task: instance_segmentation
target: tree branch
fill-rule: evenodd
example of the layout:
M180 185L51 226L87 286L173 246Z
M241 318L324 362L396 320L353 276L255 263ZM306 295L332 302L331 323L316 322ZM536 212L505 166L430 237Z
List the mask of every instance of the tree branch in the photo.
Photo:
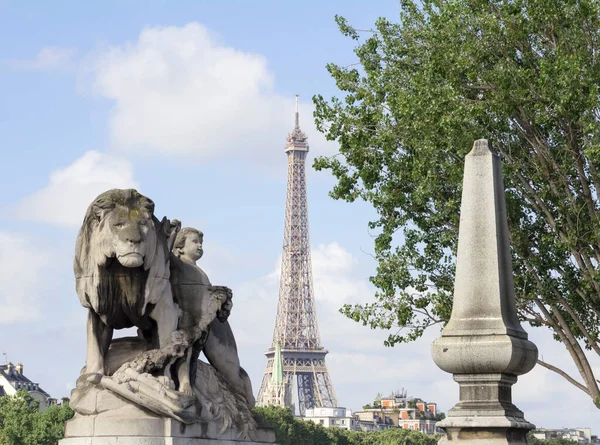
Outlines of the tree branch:
M580 383L570 376L565 372L555 366L549 364L539 359L536 362L540 365L560 375L575 386L584 392L588 395L590 395L590 392L587 387Z

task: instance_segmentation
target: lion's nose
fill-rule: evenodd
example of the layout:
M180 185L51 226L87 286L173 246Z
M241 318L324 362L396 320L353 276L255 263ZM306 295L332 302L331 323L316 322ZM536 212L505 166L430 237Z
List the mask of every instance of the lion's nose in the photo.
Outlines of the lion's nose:
M126 241L135 244L139 244L141 241L141 234L140 232L137 228L133 227L129 227L124 234L125 236Z

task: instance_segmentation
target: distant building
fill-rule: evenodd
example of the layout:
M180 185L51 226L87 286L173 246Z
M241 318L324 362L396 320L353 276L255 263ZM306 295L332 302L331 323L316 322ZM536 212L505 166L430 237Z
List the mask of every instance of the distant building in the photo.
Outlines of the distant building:
M338 427L344 429L355 429L355 420L350 410L342 407L319 407L315 408L306 409L304 420L311 421L315 423L323 425L325 427Z
M533 431L533 436L538 439L565 439L584 444L588 444L592 443L591 428L572 428L550 429L539 428Z
M16 366L9 362L7 365L0 365L0 396L9 395L13 395L19 390L23 389L29 392L29 393L34 399L39 401L39 407L41 411L45 410L47 407L57 404L56 399L52 399L48 393L39 387L39 384L31 381L23 374L23 367L22 363L18 363Z
M412 408L380 408L370 408L359 412L355 412L355 419L360 422L361 429L366 430L374 430L370 428L362 428L365 424L374 423L375 425L383 425L397 427L422 432L426 434L435 434L439 432L436 426L437 420L432 417L423 417L422 412ZM379 426L375 430L384 429Z
M374 406L367 405L360 411L354 414L360 429L370 431L382 429L386 427L397 427L422 432L426 434L434 434L442 432L436 425L437 421L441 419L437 408L437 404L432 402L426 402L420 399L412 397L407 397L406 391L402 390L387 397L377 400Z
M390 423L380 423L376 420L361 420L355 416L354 429L358 431L374 432L379 431L390 428L398 428Z

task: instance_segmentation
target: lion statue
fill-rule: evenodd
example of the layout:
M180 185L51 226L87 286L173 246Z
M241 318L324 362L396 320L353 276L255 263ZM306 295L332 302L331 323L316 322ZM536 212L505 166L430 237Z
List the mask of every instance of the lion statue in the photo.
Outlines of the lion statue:
M105 358L115 330L136 326L152 348L164 348L178 325L178 310L173 300L169 279L169 256L176 232L165 217L161 222L154 215L154 202L132 189L113 189L99 195L88 208L76 242L74 265L77 293L82 305L88 309L87 332L87 352L85 373L106 375Z

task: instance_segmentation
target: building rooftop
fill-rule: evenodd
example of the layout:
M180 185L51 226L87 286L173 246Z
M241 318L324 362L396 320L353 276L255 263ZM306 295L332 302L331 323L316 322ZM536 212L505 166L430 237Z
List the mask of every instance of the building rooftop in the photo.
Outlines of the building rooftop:
M47 397L51 396L39 386L39 384L33 382L22 373L23 366L19 363L16 367L11 363L4 365L0 365L0 377L16 389L24 389L28 391L37 391ZM5 394L5 392L2 386L0 386L0 396Z

